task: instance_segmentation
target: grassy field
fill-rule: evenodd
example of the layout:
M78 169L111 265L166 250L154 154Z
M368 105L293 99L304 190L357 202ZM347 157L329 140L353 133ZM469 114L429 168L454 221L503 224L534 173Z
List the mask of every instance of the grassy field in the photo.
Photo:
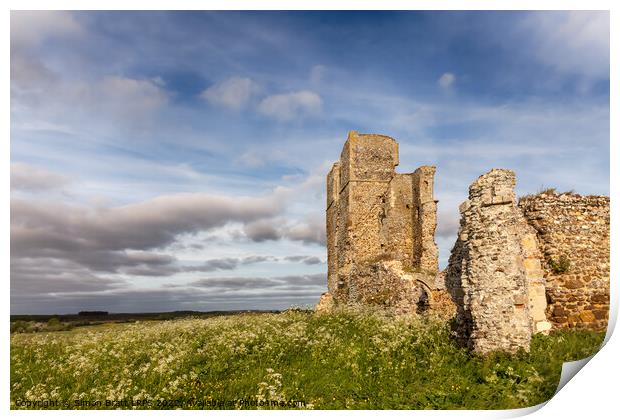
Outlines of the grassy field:
M327 315L319 315L303 311L289 311L279 314L245 314L210 318L139 322L130 324L105 324L78 328L68 331L11 334L11 408L254 408L262 404L262 408L367 409L387 408L404 409L486 409L517 408L535 405L549 399L555 391L563 362L587 357L599 348L605 334L588 332L566 332L534 337L531 352L511 357L500 354L477 358L453 344L446 324L432 319L392 318L384 314L347 310Z

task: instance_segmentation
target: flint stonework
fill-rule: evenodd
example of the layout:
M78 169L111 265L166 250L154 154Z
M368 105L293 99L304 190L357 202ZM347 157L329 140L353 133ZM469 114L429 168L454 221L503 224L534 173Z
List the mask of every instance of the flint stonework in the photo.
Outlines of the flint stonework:
M452 320L456 339L476 353L529 351L532 334L546 333L555 328L570 328L604 330L607 326L609 307L609 198L601 196L582 196L572 193L558 194L549 191L517 200L515 193L516 177L514 172L504 169L494 169L478 178L469 188L469 197L460 206L460 228L446 268L439 272L437 247L434 237L437 224L437 201L433 198L435 166L422 166L412 173L396 174L395 167L399 164L398 143L388 136L351 131L341 153L340 160L333 165L327 176L326 222L328 265L328 290L321 298L317 311L326 312L339 305L374 305L401 314L429 314Z

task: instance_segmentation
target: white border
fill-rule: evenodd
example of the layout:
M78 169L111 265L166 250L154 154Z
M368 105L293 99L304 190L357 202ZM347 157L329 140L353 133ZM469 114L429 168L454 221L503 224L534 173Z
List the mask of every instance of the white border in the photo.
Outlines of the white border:
M278 10L338 10L353 9L376 10L380 9L407 10L611 10L611 75L620 74L617 66L618 7L612 8L617 2L592 0L588 1L492 1L488 0L416 1L342 1L306 0L291 2L268 0L254 2L237 0L221 1L207 1L177 0L173 2L160 0L142 1L124 0L92 1L60 0L55 2L35 1L8 1L3 16L5 38L2 47L3 56L8 60L10 53L9 41L10 9L18 10L57 9L90 10L114 9L123 10L255 10L259 9ZM397 411L384 412L388 416L398 418L423 417L434 417L468 419L515 417L533 412L532 418L608 418L617 411L618 394L616 385L620 374L618 359L620 345L617 337L611 335L617 319L618 309L617 265L613 263L618 260L618 250L616 238L616 223L617 207L614 203L618 193L616 158L611 163L612 230L611 253L611 297L610 326L605 347L589 361L588 366L566 385L548 403L532 409L497 411ZM10 84L9 67L6 63L2 66L4 102L3 120L6 134L1 146L3 161L2 184L5 200L1 210L3 220L0 237L3 264L4 308L3 320L5 341L0 348L3 363L0 372L3 379L4 391L0 397L0 403L10 416L25 418L39 417L43 412L9 410L10 387L9 368L9 318L10 298L9 287L10 247L9 237L10 215L9 211L10 183L9 173L10 161ZM52 418L83 417L107 418L111 416L160 418L170 416L231 418L239 415L255 417L271 416L280 417L316 415L317 412L280 411L235 412L221 411L207 413L186 411L170 413L158 411L142 412L120 411L115 412L47 411L43 415ZM611 99L610 130L611 139L618 139L618 82L611 78ZM377 415L370 411L318 411L319 415L330 417L354 416L368 417ZM610 156L617 157L619 150L615 142L610 143Z

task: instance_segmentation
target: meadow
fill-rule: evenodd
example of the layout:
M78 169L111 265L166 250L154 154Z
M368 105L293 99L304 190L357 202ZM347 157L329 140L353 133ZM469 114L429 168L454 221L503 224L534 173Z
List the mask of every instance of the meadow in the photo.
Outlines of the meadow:
M587 357L599 349L604 333L567 331L533 337L531 352L516 355L494 354L483 357L473 355L453 343L448 325L436 318L395 317L376 311L345 309L329 314L316 314L310 311L291 310L277 314L236 314L202 319L196 318L76 327L68 331L11 334L11 409L54 408L84 409L115 408L171 408L368 409L489 409L520 408L538 404L551 398L557 387L563 362Z

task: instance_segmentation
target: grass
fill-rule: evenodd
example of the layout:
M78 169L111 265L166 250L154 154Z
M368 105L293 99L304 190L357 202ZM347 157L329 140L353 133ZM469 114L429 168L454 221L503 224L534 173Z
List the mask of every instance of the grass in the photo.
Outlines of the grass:
M461 409L493 409L526 407L549 400L557 387L563 362L587 357L599 348L605 334L590 332L562 332L547 336L534 336L530 353L512 356L497 354L481 358L453 345L447 325L437 320L412 317L395 318L376 312L342 310L331 314L318 315L302 311L289 311L279 314L247 314L204 319L192 319L78 327L70 331L12 334L11 339L11 408L26 408L24 401L58 400L70 402L64 408L76 408L74 400L80 400L83 408L98 408L96 401L150 400L149 408L161 408L157 401L169 402L168 408L190 408L191 399L213 403L236 400L233 405L216 408L243 408L238 401L304 401L305 408L324 409Z
M532 193L524 195L519 197L519 201L533 198L543 194L548 195L574 194L576 193L573 189L563 192L558 192L556 188L554 187L549 187L541 186L536 193Z
M18 320L11 322L10 329L11 333L38 332L42 332L65 331L69 330L74 327L71 323L61 322L58 318L54 317L45 322L38 322L32 321Z

